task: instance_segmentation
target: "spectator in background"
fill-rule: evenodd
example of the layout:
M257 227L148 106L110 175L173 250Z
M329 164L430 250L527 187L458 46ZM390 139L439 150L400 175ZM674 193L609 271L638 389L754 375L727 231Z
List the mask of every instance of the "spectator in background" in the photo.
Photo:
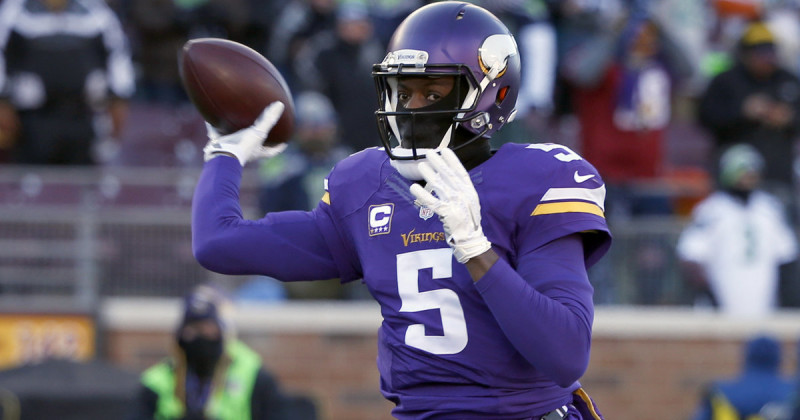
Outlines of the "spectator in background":
M672 211L667 197L654 196L641 190L637 185L657 180L663 175L664 155L664 134L671 117L671 97L675 84L690 74L691 68L656 22L643 10L633 10L621 29L584 40L566 52L560 70L570 88L571 99L580 127L580 148L583 156L594 164L607 183L607 215L610 219L645 214L667 214Z
M708 83L708 74L725 65L726 60L724 55L720 56L716 55L715 50L720 47L715 41L724 41L714 35L717 31L721 18L715 12L713 5L719 4L719 1L663 1L649 2L649 9L661 26L661 30L668 34L685 56L691 71L687 78L677 87L676 96L676 108L681 106L680 100L686 99L694 101ZM691 112L686 112L687 122L694 124L694 117ZM673 122L684 115L676 113Z
M308 43L295 59L295 70L303 89L320 91L330 98L337 113L340 128L342 144L354 150L359 150L378 145L375 130L369 130L364 127L376 127L375 112L375 85L372 78L372 64L380 61L385 52L385 48L373 35L373 27L366 6L359 2L345 2L337 9L335 34L321 33Z
M274 0L267 2L260 0L244 0L248 5L248 18L241 42L259 52L266 55L267 49L270 44L270 39L273 27L277 24L276 19L278 15L290 0Z
M800 3L794 0L789 1L764 2L764 9L761 17L776 38L776 48L778 59L782 67L794 74L800 73Z
M562 42L562 58L558 69L579 127L578 147L584 157L594 165L606 182L607 192L605 212L610 224L645 215L667 215L673 212L671 198L653 185L660 182L664 174L665 132L671 120L672 95L677 83L691 74L691 68L671 40L644 8L640 6L628 12L613 8L596 15L589 10L562 10L561 25L567 36ZM638 280L634 298L637 304L662 304L664 274L668 268L670 250L658 241L646 238L640 242L628 260L635 262L631 270ZM612 273L611 259L606 259L594 268L592 279L602 303L614 303L617 277Z
M622 0L598 0L594 1L574 0L547 0L550 18L556 30L557 65L553 99L554 113L561 125L570 120L574 122L574 107L571 95L572 83L567 78L582 74L571 74L563 69L568 53L575 57L576 52L578 59L585 57L593 49L584 47L590 42L599 42L606 48L610 48L612 39L604 35L618 32L618 22L625 18L626 11L623 7ZM606 57L607 52L601 54ZM575 69L580 70L581 66ZM590 76L595 72L590 72Z
M724 314L753 317L769 315L776 308L780 266L797 258L797 246L795 236L785 217L783 204L775 197L759 188L761 176L764 170L764 161L753 146L741 144L730 148L722 155L719 167L718 190L698 204L692 215L692 222L680 236L677 246L678 255L683 262L690 280L697 289L710 294L711 302Z
M182 86L177 63L179 53L187 40L202 37L219 37L241 41L247 24L248 6L243 0L137 0L130 3L128 12L131 22L135 48L134 60L140 65L138 97L146 101L173 105L188 101Z
M771 31L762 22L753 22L746 29L740 39L737 48L736 62L732 68L721 73L711 80L707 89L700 100L698 111L699 121L713 133L717 157L727 146L738 143L746 143L755 147L762 155L767 163L764 174L764 187L775 194L790 206L790 215L794 221L794 182L793 169L795 140L800 126L798 115L800 108L800 81L796 76L779 65L776 52L775 39Z
M388 44L395 29L411 12L429 1L417 0L366 0L374 25L375 35L383 46ZM349 2L354 0L345 0Z
M290 0L281 10L276 19L269 40L265 55L283 74L292 90L299 89L294 64L298 52L302 50L310 39L319 34L334 30L336 23L336 16L337 0Z
M796 177L794 171L796 139L800 131L800 78L780 65L774 33L761 21L754 21L745 28L737 44L733 67L713 78L699 102L698 113L699 122L713 134L715 153L717 157L727 146L737 143L746 143L755 147L766 160L763 188L777 196L787 208L790 222L794 227L799 226ZM796 263L782 267L781 280L781 305L794 307L800 306L800 272Z
M126 37L116 16L102 0L5 0L0 5L0 114L4 145L11 148L12 162L23 164L56 164L89 165L96 162L96 153L101 145L112 145L109 140L119 138L127 113L127 100L134 92L134 75Z
M313 210L325 192L323 180L337 162L348 156L352 152L339 144L339 133L336 113L329 99L323 94L311 90L297 95L295 99L295 115L296 126L293 140L286 151L273 159L263 161L259 168L260 189L259 204L263 213L291 210ZM337 281L293 282L283 283L267 277L260 276L250 280L239 291L240 298L251 299L261 295L260 301L269 296L276 296L275 288L285 289L285 294L292 299L337 299L349 297L349 293L356 289L349 287L344 287ZM268 294L269 289L274 291Z
M521 83L515 120L508 124L492 138L493 147L498 147L508 141L527 142L531 141L535 142L547 138L559 138L559 143L565 144L561 136L554 136L549 132L552 113L555 78L557 65L556 48L556 34L546 2L542 0L526 1L514 0L510 1L482 1L478 3L497 16L513 33L520 49L521 69Z
M142 376L142 385L129 420L159 419L178 420L226 419L230 420L283 419L282 397L276 381L263 367L259 355L235 338L235 331L231 316L231 304L217 288L207 285L200 285L185 297L182 320L176 332L172 356L146 370Z
M286 151L273 159L263 161L259 169L261 187L259 203L263 213L290 210L312 210L324 193L323 180L337 162L349 155L351 150L339 144L339 134L336 113L329 99L323 94L312 91L306 91L298 94L295 98L295 129L293 140Z
M700 406L692 420L740 419L773 419L768 414L779 410L791 394L792 385L790 380L780 376L781 352L780 344L775 338L768 336L759 336L748 341L745 346L743 369L739 376L731 379L716 381L709 386L702 397Z

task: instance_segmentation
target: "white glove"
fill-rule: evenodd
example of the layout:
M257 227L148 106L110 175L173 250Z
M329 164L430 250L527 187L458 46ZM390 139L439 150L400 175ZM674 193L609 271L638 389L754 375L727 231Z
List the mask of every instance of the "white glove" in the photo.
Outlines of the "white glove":
M280 102L274 102L265 108L257 119L250 127L222 136L214 127L207 123L206 125L209 141L204 148L204 158L206 162L215 157L225 153L235 156L244 167L247 162L258 159L274 157L284 151L287 146L285 143L274 146L264 147L263 142L278 121L284 109L284 104Z
M419 169L427 184L426 189L416 183L410 186L410 192L417 198L416 204L427 206L438 215L443 224L447 242L453 249L454 255L459 263L465 263L469 260L491 249L491 244L482 232L479 198L467 171L451 149L444 149L440 156L434 152L426 155L425 162L420 163ZM435 197L429 190L435 192Z

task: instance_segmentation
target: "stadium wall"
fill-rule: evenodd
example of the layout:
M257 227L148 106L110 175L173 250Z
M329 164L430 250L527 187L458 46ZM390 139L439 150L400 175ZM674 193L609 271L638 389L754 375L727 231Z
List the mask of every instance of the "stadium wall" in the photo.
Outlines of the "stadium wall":
M797 343L800 336L800 312L782 312L770 318L756 321L724 318L715 314L684 309L601 308L596 311L592 358L589 369L581 382L609 420L665 420L688 419L696 406L703 385L716 378L736 375L740 368L743 342L756 334L771 333L782 341L785 353L783 368L787 376L797 373ZM390 419L391 404L383 400L378 391L378 372L375 366L376 348L376 330L380 323L379 309L371 302L318 302L314 303L285 303L237 307L236 321L238 336L257 350L288 392L310 395L316 401L322 420L377 420ZM179 301L171 299L111 299L103 302L100 318L103 352L111 362L138 373L168 354L170 339L179 317Z

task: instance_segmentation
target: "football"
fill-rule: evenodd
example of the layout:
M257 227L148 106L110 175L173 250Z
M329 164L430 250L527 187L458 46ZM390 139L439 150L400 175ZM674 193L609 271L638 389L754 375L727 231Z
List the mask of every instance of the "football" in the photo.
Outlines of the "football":
M179 59L180 76L185 90L191 101L205 120L224 135L250 126L260 114L266 106L276 101L284 102L285 109L276 125L270 132L263 145L275 145L288 141L292 133L294 124L294 106L291 93L286 82L276 67L258 52L240 43L220 38L200 38L186 41Z

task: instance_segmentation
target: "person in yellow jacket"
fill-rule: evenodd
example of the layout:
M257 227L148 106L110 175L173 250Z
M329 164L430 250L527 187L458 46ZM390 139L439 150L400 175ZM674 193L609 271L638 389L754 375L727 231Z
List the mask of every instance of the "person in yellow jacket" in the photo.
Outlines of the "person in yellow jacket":
M258 354L236 339L229 313L230 304L221 292L211 286L201 284L185 298L183 318L176 333L172 356L146 370L141 376L141 386L129 419L180 420L271 420L284 418L283 399L277 382L264 368Z

